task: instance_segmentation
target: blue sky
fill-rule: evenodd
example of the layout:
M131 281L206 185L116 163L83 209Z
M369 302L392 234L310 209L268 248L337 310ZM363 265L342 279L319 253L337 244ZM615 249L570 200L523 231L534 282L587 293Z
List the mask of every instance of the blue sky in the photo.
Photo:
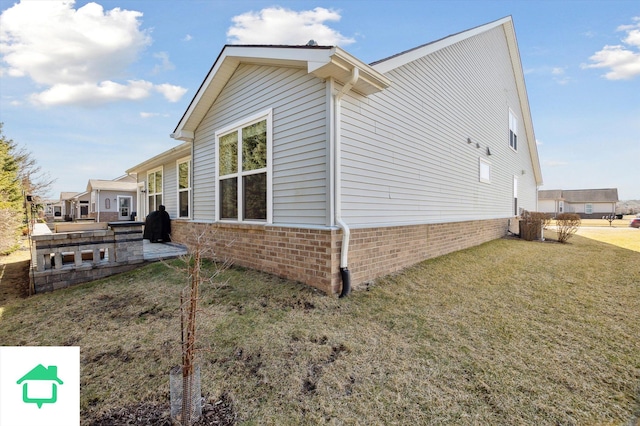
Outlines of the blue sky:
M367 63L509 15L513 17L525 76L544 180L543 189L618 188L620 200L640 199L640 2L634 1L435 1L431 0L401 1L216 1L204 0L74 1L35 0L23 2L0 0L0 117L5 135L30 150L44 171L57 180L49 196L56 199L62 191L84 191L89 179L112 179L122 175L129 168L178 144L169 137L224 44L305 44L311 38L322 44L336 44Z

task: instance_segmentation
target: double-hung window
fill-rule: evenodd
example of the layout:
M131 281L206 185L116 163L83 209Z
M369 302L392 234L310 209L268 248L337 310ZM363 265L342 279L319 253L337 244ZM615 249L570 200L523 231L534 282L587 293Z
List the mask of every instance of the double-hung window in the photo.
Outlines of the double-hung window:
M218 132L216 136L217 170L217 201L216 211L218 220L249 221L270 221L270 195L271 111L254 118L249 119L244 123Z
M509 110L509 146L513 149L517 151L518 139L518 121L515 115L512 110Z
M149 172L147 176L147 192L149 212L157 211L162 202L163 181L162 176L162 168L160 168Z
M191 181L190 183L190 158L185 158L177 161L177 179L178 185L177 189L178 205L178 218L190 218Z

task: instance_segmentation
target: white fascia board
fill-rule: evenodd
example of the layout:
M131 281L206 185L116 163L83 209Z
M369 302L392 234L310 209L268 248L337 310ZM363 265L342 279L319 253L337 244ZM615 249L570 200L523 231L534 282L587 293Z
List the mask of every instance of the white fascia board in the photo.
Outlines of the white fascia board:
M309 62L320 63L327 63L333 49L294 47L248 46L225 46L197 92L173 133L175 135L186 134L185 131L193 133L206 113L219 92L240 63L259 63L291 66L306 67Z
M346 83L345 78L351 78L354 68L358 68L359 72L359 79L355 84L354 89L362 91L366 95L380 91L390 86L391 82L387 77L370 66L338 47L334 47L327 61L319 62L308 62L308 72L320 78L325 79L331 77L335 78L342 83Z
M189 140L217 96L240 63L246 63L298 67L321 78L325 78L341 68L349 74L354 67L359 67L362 81L370 85L366 92L379 91L389 86L390 82L386 77L368 65L338 47L311 47L297 46L289 47L267 46L226 46L219 56L172 134L173 138L181 140Z
M261 59L275 63L279 61L290 61L294 63L298 63L301 67L305 66L307 62L328 62L335 48L329 48L281 47L259 46L227 46L223 54L227 57L233 57L241 59L241 62L248 62Z
M537 148L537 144L535 136L526 86L517 40L513 23L514 22L510 19L504 23L503 28L507 42L517 89L520 106L523 117L524 123L523 123L528 142L528 148L533 169L536 185L541 186L543 182L541 167Z
M195 132L182 129L175 133L170 134L170 137L177 140L186 141L192 141L194 138L194 133Z
M185 142L184 143L155 156L125 171L127 174L131 174L146 171L163 164L171 160L176 159L190 155L191 142Z
M449 36L434 42L400 54L378 63L371 66L380 73L385 73L430 54L434 52L499 26L511 21L511 17L509 16L490 23Z

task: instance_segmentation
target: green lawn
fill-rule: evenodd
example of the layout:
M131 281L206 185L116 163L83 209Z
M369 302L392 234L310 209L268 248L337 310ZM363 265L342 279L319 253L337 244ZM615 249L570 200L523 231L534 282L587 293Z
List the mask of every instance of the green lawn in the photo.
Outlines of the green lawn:
M258 272L234 268L224 273L216 286L205 286L202 293L199 334L203 389L208 398L230 398L241 424L476 424L481 425L634 424L640 417L640 253L575 236L566 244L503 239L428 261L377 282L367 290L358 291L344 299L331 298L307 287ZM10 302L0 308L0 342L5 345L76 345L81 347L81 405L83 424L88 424L106 411L143 402L168 402L168 371L180 360L178 296L185 280L176 271L161 264L153 264L130 273L52 293Z

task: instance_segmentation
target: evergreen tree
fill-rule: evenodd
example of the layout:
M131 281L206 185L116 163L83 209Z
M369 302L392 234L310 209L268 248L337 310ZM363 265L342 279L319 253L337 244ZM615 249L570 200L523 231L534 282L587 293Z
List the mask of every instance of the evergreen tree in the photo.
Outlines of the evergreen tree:
M23 202L22 187L20 176L20 165L19 160L16 156L16 145L11 139L7 139L2 131L2 123L0 123L0 253L6 253L12 249L17 245L18 241L20 226L22 222L22 206Z

